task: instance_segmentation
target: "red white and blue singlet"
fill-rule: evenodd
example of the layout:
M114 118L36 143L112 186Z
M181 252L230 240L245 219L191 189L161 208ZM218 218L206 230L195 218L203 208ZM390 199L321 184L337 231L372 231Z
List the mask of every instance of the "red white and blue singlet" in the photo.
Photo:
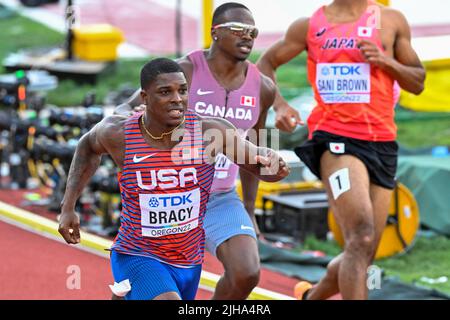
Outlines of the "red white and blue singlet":
M203 222L210 191L214 174L214 166L204 161L205 147L203 143L202 134L197 115L188 111L186 115L185 130L183 141L170 150L155 149L146 142L140 130L139 123L142 113L133 116L125 123L125 154L122 172L118 176L122 200L121 225L117 236L112 247L117 252L134 255L147 256L172 265L186 267L197 265L203 263L204 247L204 237Z

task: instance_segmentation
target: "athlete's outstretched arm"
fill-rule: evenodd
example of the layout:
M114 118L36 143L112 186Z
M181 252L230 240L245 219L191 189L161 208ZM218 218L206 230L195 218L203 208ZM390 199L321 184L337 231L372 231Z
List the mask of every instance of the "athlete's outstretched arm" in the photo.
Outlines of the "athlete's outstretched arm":
M79 223L79 218L75 211L76 202L92 176L93 176L100 164L102 154L110 153L116 146L110 143L111 140L117 145L117 135L119 131L111 125L110 119L105 118L81 138L77 146L70 168L64 196L61 205L61 213L59 221L60 222L58 231L69 244L75 244L80 242Z
M402 89L415 94L420 94L424 89L424 84L426 73L424 68L419 58L411 45L411 33L409 25L403 14L396 10L390 8L385 10L384 18L394 23L396 35L394 45L394 57L392 58L386 55L374 44L366 40L360 40L358 44L363 55L368 62L377 66L384 70L394 78L399 84Z
M261 130L265 128L266 124L267 114L274 101L276 92L276 88L272 80L265 76L262 76L260 99L261 103L261 112L258 121L254 127L251 136L253 136L257 139L253 142L258 146L267 143L264 141L260 141L261 135L259 134ZM242 187L243 201L244 206L250 217L254 225L255 231L258 237L261 234L257 224L255 216L255 204L259 183L259 179L244 169L240 168L240 178Z
M246 170L260 179L269 182L277 182L289 175L290 169L281 157L273 150L268 148L258 147L249 141L241 137L237 129L227 120L220 118L209 118L205 117L201 118L203 135L206 141L210 141L206 149L207 155L213 159L217 154L222 153L240 167Z
M306 41L309 22L309 18L302 18L295 21L288 29L283 39L280 40L270 47L260 58L256 64L261 72L269 77L276 83L276 71L278 67L288 62L304 51L306 48ZM274 104L274 108L277 114L276 121L276 127L284 131L292 132L298 124L304 124L297 111L288 104L278 90Z

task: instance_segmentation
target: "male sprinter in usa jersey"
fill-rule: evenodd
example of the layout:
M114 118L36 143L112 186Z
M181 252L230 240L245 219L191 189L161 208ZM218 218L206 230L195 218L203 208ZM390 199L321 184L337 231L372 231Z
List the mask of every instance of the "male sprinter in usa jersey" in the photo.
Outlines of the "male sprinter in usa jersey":
M258 33L253 16L249 9L240 3L228 2L216 8L213 15L211 35L213 40L211 47L205 50L197 50L178 60L186 76L189 86L189 109L201 115L227 119L246 136L250 130L259 138L259 130L265 128L267 113L275 98L276 89L272 80L259 72L255 65L247 60L249 56ZM206 249L220 260L224 267L224 272L215 289L213 299L221 300L246 299L258 282L260 273L260 262L256 238L260 235L255 216L255 203L259 180L221 155L216 162L216 170L204 223L206 239ZM141 103L138 89L129 103L117 107L116 113L128 115L133 107ZM239 173L243 192L243 201L241 201L235 189L236 180Z
M308 79L313 87L317 104L308 119L309 140L295 151L305 163L324 183L328 193L329 202L345 240L345 251L329 264L326 276L314 287L305 283L298 287L300 295L309 299L325 299L339 292L344 299L367 299L368 291L366 284L367 269L372 262L386 223L392 191L395 185L398 146L396 142L397 130L394 120L394 80L406 91L418 94L424 89L425 72L410 42L410 28L404 16L398 11L367 0L334 0L330 5L321 7L309 18L301 18L291 25L283 38L264 53L258 63L259 70L275 80L275 70L305 50L308 54ZM290 106L278 94L273 107L289 110Z
M187 82L182 70L176 62L164 58L153 60L144 66L141 72L141 96L146 106L145 111L128 118L120 116L107 117L80 139L71 167L61 211L59 231L68 244L80 243L79 216L74 211L76 202L85 186L98 167L103 154L109 154L120 169L118 176L122 199L121 226L111 249L111 265L115 283L121 283L128 280L132 288L125 294L125 299L161 299L165 300L194 299L199 282L204 249L204 235L203 222L214 173L213 163L217 154L223 153L241 167L265 181L276 182L288 175L289 170L285 162L272 150L258 147L243 139L229 122L223 119L203 118L187 110L188 96Z

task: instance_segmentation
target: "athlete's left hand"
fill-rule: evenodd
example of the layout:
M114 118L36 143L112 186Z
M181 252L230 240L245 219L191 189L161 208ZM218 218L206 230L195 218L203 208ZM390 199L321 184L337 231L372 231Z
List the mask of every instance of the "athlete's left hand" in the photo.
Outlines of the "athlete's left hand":
M286 132L291 133L296 129L298 125L304 125L304 123L300 116L299 112L292 107L284 100L276 106L276 128Z
M376 44L370 41L363 39L358 39L357 44L357 45L360 50L362 55L366 61L378 67L383 68L387 63L388 58Z
M146 106L144 105L140 105L133 107L132 107L128 104L124 103L116 107L114 111L114 114L123 116L128 117L130 117L137 113L144 111L145 111Z

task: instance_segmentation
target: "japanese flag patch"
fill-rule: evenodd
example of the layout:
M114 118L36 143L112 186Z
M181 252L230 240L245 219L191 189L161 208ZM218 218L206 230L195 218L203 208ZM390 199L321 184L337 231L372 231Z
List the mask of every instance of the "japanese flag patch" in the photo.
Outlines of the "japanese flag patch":
M331 143L329 144L329 148L331 152L331 153L336 154L344 154L345 152L345 143Z
M372 37L373 29L374 28L368 27L358 27L358 35L359 37L368 38Z

